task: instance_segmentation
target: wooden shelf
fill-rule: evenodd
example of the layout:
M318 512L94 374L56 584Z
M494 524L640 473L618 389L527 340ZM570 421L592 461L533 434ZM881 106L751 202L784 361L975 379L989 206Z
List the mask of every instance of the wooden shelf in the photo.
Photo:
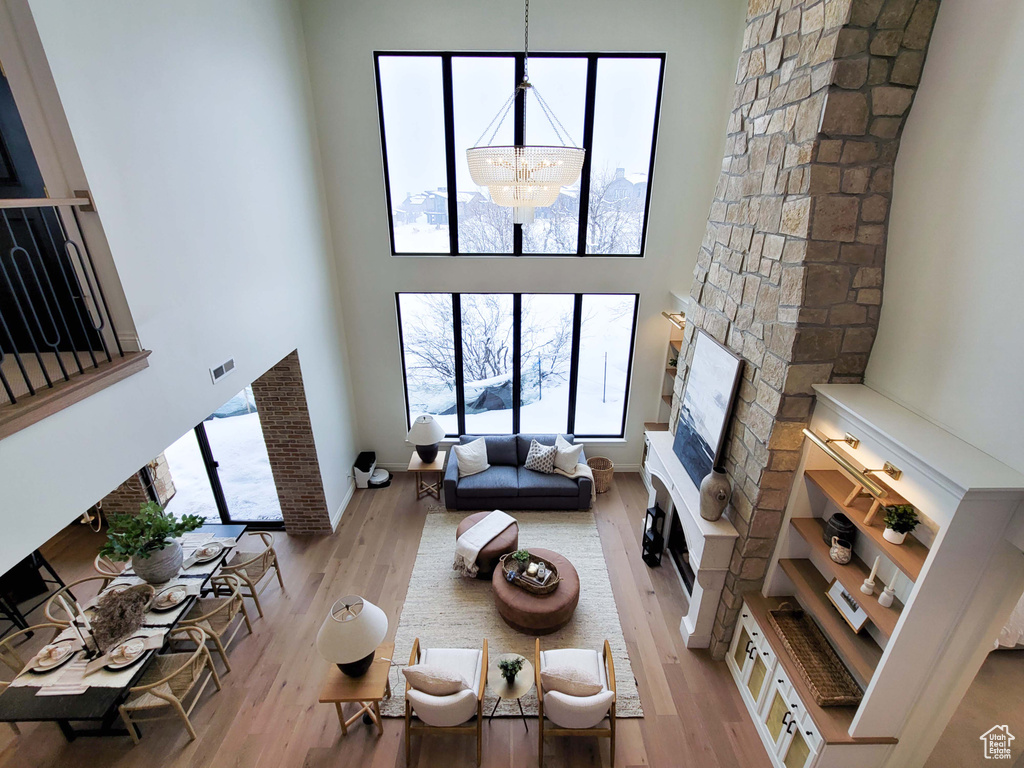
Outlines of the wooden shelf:
M671 374L674 378L677 374L677 367L671 366L667 366L665 370L666 374Z
M832 707L821 707L816 704L814 698L787 649L769 621L768 611L776 608L784 601L794 602L794 597L764 597L757 593L746 593L743 598L763 632L765 637L785 671L804 707L827 744L897 744L897 739L890 737L851 737L848 731L858 708L854 706Z
M862 688L866 688L873 675L881 656L882 650L867 633L855 633L843 619L826 596L828 583L809 559L783 559L778 562L793 584L796 598L802 608L810 614Z
M669 429L669 423L653 422L644 422L644 430L653 432L668 431Z
M899 600L894 600L892 607L883 607L876 600L885 585L876 575L875 597L864 595L860 590L860 586L870 573L870 569L855 553L849 564L839 565L829 558L829 546L824 543L823 536L824 527L820 518L792 518L791 524L812 549L825 563L829 573L840 582L861 606L871 622L888 638L894 630L903 606Z
M672 405L672 395L662 395L662 400L667 404L670 406Z
M681 350L681 340L674 339L669 341L669 346L672 351L678 356Z
M871 498L857 498L850 507L843 504L854 488L854 483L838 470L807 470L804 474L805 478L818 488L846 515L862 534L871 539L887 558L891 560L895 566L912 580L916 580L930 551L913 535L909 533L902 545L895 545L886 541L882 535L884 529L883 514L880 510L870 525L863 523L871 503ZM891 491L892 503L908 503Z

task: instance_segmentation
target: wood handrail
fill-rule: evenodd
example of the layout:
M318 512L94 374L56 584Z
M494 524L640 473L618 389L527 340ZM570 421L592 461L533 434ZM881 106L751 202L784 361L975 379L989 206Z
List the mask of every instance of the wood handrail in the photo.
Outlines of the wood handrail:
M92 200L87 197L72 197L68 198L34 198L4 199L0 200L0 209L37 208L63 206L75 206L91 210L93 205Z

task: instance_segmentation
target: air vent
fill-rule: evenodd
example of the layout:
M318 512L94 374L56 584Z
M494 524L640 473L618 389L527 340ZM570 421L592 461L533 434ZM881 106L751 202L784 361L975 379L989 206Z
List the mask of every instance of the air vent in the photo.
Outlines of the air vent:
M235 363L233 358L229 358L228 360L216 367L210 369L211 378L213 383L215 384L235 370Z

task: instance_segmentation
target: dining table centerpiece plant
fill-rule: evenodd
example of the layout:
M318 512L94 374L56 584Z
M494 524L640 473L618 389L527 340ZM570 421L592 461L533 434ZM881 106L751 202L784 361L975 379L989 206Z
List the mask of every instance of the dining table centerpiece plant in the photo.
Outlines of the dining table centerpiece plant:
M201 516L185 514L179 519L155 502L141 504L138 514L109 515L108 539L101 549L100 554L118 562L132 561L131 567L137 575L148 583L157 584L166 582L177 574L183 561L183 553L180 545L175 539L183 534L201 527L205 521Z
M503 678L510 687L514 685L516 677L523 667L523 658L518 657L506 658L499 660L498 666Z
M882 537L888 542L899 545L903 543L907 534L914 530L920 522L916 511L910 504L900 504L885 507L885 514L884 518L885 526Z

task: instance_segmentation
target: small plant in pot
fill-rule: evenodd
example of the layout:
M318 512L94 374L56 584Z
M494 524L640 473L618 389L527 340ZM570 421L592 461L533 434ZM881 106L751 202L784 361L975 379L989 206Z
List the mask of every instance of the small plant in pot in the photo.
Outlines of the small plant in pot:
M907 534L913 531L919 523L918 515L912 506L907 504L886 506L884 520L886 526L882 536L888 542L899 545L903 543Z
M509 686L513 686L517 675L521 670L523 666L523 659L519 657L514 658L499 659L498 666L503 678Z
M183 559L181 547L175 538L202 526L205 520L197 515L183 515L180 520L154 502L148 502L141 505L138 514L113 515L109 517L108 539L101 549L100 554L118 562L132 561L132 568L139 577L151 584L163 583L174 577L180 569Z

